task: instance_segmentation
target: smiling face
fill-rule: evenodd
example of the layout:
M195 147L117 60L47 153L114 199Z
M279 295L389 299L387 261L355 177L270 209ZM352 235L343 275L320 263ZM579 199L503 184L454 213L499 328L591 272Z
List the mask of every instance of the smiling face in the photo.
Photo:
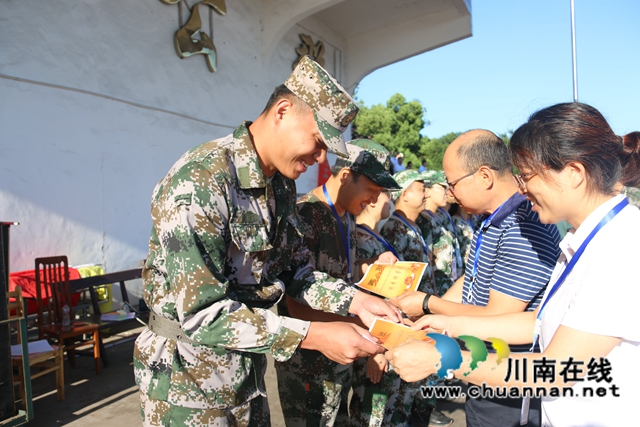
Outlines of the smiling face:
M268 158L262 159L289 179L296 179L303 173L307 171L308 167L316 163L322 163L326 158L327 148L319 131L311 109L306 109L302 111L295 111L295 107L289 100L283 99L276 107L273 118L275 122L272 149L269 150Z
M435 184L430 188L426 188L427 195L431 200L438 208L446 206L448 201L448 190L443 186L439 184Z
M360 214L369 204L376 203L381 193L382 187L376 184L370 179L363 175L354 173L347 169L343 169L340 173L341 186L339 191L337 203L348 212L356 216Z
M519 190L523 194L533 203L532 210L538 213L541 223L554 224L567 219L572 206L579 205L579 201L571 201L574 192L570 191L570 184L567 180L569 173L566 168L558 172L551 170L537 172L523 168L520 173L523 175L531 174L526 182L525 186L520 186Z
M458 159L457 154L450 147L445 153L443 160L443 168L447 181L450 182L458 180L453 187L449 190L460 205L468 212L478 214L484 213L482 200L479 197L480 193L476 184L477 175L475 174L459 180L458 179L470 173L461 167L461 163Z
M422 181L414 181L400 196L403 202L403 209L418 213L424 210L425 203L428 197L427 194L426 189Z

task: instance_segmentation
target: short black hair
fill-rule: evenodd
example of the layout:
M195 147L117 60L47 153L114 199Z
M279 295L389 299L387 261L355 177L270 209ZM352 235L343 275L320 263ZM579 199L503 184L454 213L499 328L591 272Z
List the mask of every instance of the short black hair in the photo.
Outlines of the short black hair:
M285 85L281 84L275 88L270 96L264 109L261 114L265 114L267 112L278 102L282 99L288 99L294 105L294 109L298 112L311 111L311 107L295 94Z

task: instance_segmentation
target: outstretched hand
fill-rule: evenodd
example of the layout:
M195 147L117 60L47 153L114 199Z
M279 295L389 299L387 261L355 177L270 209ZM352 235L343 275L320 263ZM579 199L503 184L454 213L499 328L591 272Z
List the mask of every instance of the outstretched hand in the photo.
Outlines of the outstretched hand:
M312 322L309 331L301 344L301 348L319 351L323 353L326 357L340 364L348 364L359 358L382 353L386 350L381 345L377 344L378 340L365 329L351 323L341 322Z
M436 366L440 361L440 354L433 344L413 339L409 339L404 343L385 353L386 358L393 367L395 372L406 382L413 382L421 380L436 372Z
M367 375L370 380L373 384L377 384L381 380L383 373L388 372L388 362L384 354L377 354L379 355L370 356L367 360L366 367Z
M365 326L370 326L373 322L375 318L383 318L398 323L402 323L402 316L399 310L389 302L378 297L359 291L354 297L350 306L349 311L352 314L357 314Z
M423 330L441 332L451 332L453 318L449 316L443 315L426 315L421 318L415 321L411 327L415 330Z
M406 315L411 318L417 318L424 315L423 308L423 302L427 293L416 291L408 291L397 297L390 299L389 302L400 309Z

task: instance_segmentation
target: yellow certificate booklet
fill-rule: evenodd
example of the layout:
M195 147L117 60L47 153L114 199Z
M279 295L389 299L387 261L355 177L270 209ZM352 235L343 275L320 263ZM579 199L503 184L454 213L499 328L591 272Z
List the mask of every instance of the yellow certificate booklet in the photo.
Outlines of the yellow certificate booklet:
M370 327L369 330L372 335L379 339L381 345L387 349L390 350L403 343L410 338L427 342L432 344L436 344L434 340L426 335L428 331L413 330L408 326L392 322L378 318L376 318Z
M427 265L427 263L407 261L398 261L394 265L386 264L371 264L367 270L363 279L356 284L357 286L374 293L389 298L394 298L408 291L415 291L421 280Z

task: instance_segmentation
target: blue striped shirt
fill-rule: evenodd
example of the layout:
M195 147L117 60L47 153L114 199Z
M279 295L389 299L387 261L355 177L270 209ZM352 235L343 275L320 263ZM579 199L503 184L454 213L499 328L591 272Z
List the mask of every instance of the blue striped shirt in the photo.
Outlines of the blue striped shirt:
M540 303L545 289L560 253L559 246L560 237L556 225L540 223L538 215L531 210L532 204L522 195L517 193L508 199L497 214L485 228L477 227L473 239L464 281L462 300L465 303L481 306L487 305L491 289L528 303L526 310L532 312ZM477 238L480 232L484 232L481 244L476 281L471 289L472 271L471 267L475 258ZM469 299L470 288L472 293Z

